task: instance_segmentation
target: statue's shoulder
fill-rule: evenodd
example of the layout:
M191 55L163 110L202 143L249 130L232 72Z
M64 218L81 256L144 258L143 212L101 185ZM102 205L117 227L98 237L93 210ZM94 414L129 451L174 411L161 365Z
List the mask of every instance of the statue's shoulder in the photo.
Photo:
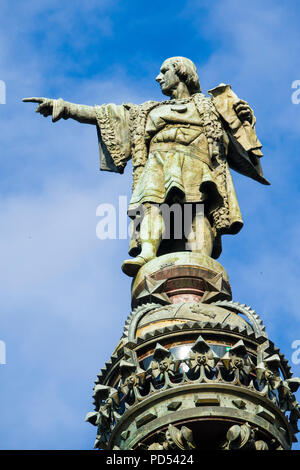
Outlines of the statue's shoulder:
M124 103L122 104L125 108L129 110L132 109L141 109L146 108L153 105L159 104L162 103L157 101L151 100L149 100L140 104L130 103Z
M210 104L213 101L211 96L208 96L202 92L199 92L192 95L193 100L199 103L203 102L204 103Z
M203 113L207 113L211 114L212 113L217 116L219 116L218 110L216 109L214 101L211 96L206 95L201 92L193 94L193 100L199 112Z
M150 110L155 107L160 105L162 102L151 100L149 100L145 102L138 105L137 105L140 111L145 111Z
M150 100L140 104L132 104L130 103L125 105L129 111L130 112L131 120L135 121L136 120L140 121L146 118L152 109L153 109L161 104L162 103L157 101L151 100Z

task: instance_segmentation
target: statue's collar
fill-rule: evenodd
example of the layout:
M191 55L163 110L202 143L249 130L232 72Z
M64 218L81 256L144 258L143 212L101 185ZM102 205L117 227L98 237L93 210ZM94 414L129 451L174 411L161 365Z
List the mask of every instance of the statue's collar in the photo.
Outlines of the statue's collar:
M188 103L194 100L194 99L196 95L200 95L205 96L200 92L193 94L187 98L177 99L171 99L167 101L164 101L164 103L173 104L183 104Z
M193 97L191 96L187 98L177 99L171 99L166 102L169 104L185 104L191 102Z

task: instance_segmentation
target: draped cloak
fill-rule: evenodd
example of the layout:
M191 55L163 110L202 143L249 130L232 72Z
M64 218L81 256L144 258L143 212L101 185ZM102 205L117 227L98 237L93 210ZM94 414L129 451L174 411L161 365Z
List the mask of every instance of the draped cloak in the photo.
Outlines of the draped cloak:
M264 184L269 184L264 178L260 164L261 145L256 136L255 129L255 118L252 114L252 123L240 121L234 109L234 103L239 100L228 85L221 84L210 92L211 99L199 92L187 99L158 102L150 101L140 105L128 104L119 105L109 104L95 107L100 155L100 170L123 173L128 160L132 159L133 173L133 190L128 213L146 203L172 203L171 195L174 189L181 194L182 202L203 203L215 235L212 257L217 258L221 252L221 234L236 234L242 228L243 223L229 167ZM129 254L136 255L140 248L139 240L135 233L130 242Z

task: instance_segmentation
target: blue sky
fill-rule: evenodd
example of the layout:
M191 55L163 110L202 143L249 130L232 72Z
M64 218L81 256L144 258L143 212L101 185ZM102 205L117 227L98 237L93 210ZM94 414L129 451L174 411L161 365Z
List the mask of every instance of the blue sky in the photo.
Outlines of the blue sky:
M84 422L85 413L92 410L92 387L97 373L109 358L122 333L123 324L130 310L130 280L121 273L120 267L128 248L126 240L99 240L96 236L96 208L101 202L117 204L119 195L130 195L131 177L130 164L122 176L99 172L97 135L94 127L63 120L55 124L34 113L34 106L20 102L24 96L60 97L78 103L92 104L132 102L140 103L149 99L161 99L159 87L154 79L163 60L174 55L187 56L196 63L204 93L221 82L230 83L236 93L253 107L257 118L257 133L263 145L263 170L272 185L267 187L235 173L233 177L245 225L239 235L223 237L223 253L219 259L229 274L234 299L252 306L262 317L270 337L291 362L292 342L300 338L298 295L299 289L299 171L300 105L291 104L292 82L300 78L298 1L240 1L236 0L151 2L138 1L88 0L83 1L33 0L11 2L2 0L0 36L0 79L5 81L7 89L6 104L0 106L1 133L0 205L1 213L0 247L1 255L0 289L1 293L0 338L7 346L7 365L0 365L1 396L0 405L0 445L2 449L91 449L95 438L95 428ZM295 376L300 375L300 365L292 365Z

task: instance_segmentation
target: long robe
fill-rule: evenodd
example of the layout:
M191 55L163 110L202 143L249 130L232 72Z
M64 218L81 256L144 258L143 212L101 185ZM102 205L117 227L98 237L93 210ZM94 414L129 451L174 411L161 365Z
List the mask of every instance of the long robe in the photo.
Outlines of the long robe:
M182 203L204 203L205 210L215 234L215 241L212 256L217 259L221 252L221 235L227 233L235 234L242 228L243 223L230 172L229 165L236 170L264 184L268 184L263 176L259 160L261 156L261 145L256 136L254 127L255 119L253 114L253 123L241 122L234 110L234 104L238 99L228 85L222 85L210 91L211 99L198 92L188 99L159 102L150 101L141 105L125 104L119 106L111 104L96 107L100 153L100 169L122 173L128 160L132 158L133 170L133 191L129 206L129 213L144 203L172 203L172 194L180 195ZM130 254L137 254L139 250L139 241L134 237L130 243Z

